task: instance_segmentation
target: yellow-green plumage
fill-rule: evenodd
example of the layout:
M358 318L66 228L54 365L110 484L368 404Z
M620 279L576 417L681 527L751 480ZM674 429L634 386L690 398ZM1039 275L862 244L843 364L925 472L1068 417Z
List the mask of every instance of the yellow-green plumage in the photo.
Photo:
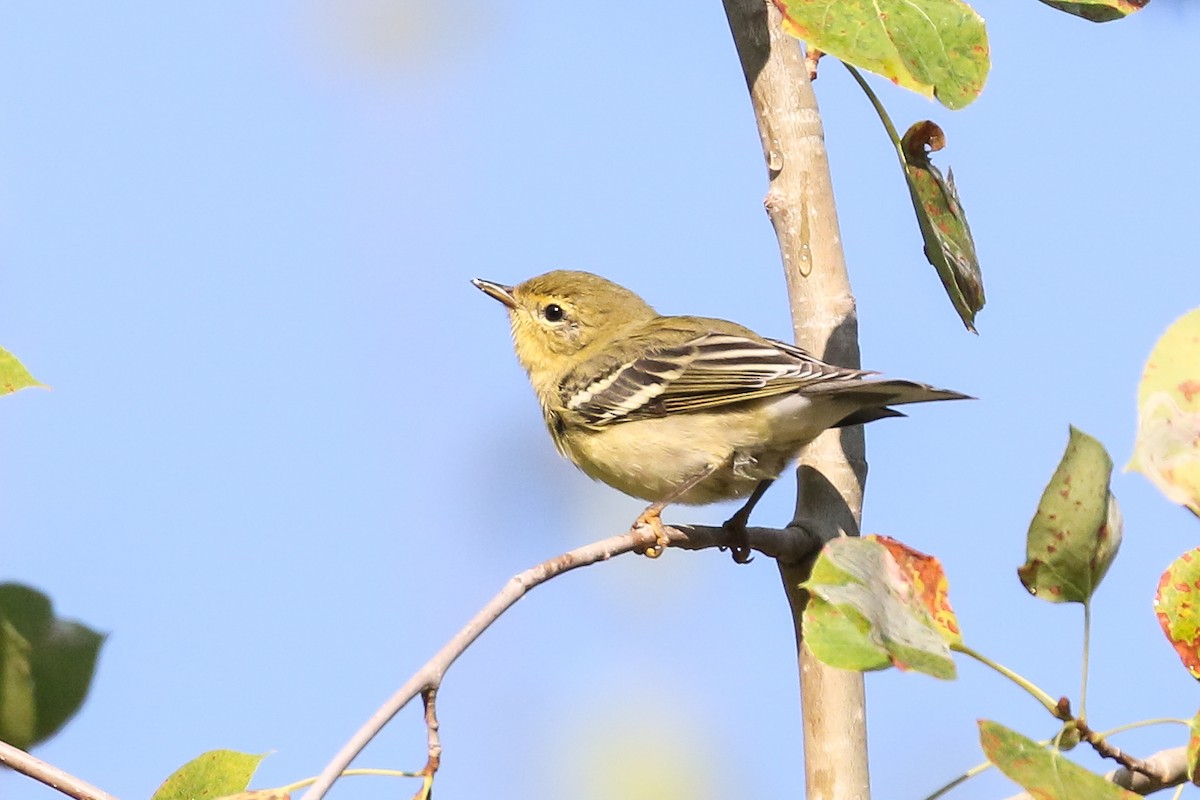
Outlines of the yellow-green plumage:
M888 405L967 397L918 383L873 378L871 373L828 365L792 345L762 337L747 328L725 320L685 316L660 316L635 293L591 273L556 270L511 287L476 279L475 285L508 307L517 357L528 373L557 448L588 475L633 496L648 500L701 504L748 496L762 481L775 479L805 444L828 428L900 415ZM710 470L711 474L680 493L690 481Z

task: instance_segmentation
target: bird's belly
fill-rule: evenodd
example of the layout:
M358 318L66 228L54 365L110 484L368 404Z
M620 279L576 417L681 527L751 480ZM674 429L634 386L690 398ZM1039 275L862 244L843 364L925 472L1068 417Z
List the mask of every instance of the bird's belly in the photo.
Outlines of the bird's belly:
M626 422L567 435L562 442L565 454L588 475L632 496L652 501L668 500L684 483L717 464L720 468L674 501L686 504L703 504L748 496L760 481L777 477L804 442L778 447L762 415L727 411L717 414L689 414Z

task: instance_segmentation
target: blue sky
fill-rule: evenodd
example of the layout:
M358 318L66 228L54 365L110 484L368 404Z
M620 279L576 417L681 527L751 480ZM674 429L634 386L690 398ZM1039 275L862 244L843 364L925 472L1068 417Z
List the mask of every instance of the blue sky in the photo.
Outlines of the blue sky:
M584 477L555 455L497 307L468 284L476 275L509 283L560 266L595 271L637 290L663 312L728 317L780 338L790 330L774 238L761 205L766 182L749 103L720 6L646 5L634 15L577 4L487 3L453 13L413 2L9 5L0 15L0 341L54 389L3 399L0 493L7 556L2 576L47 590L61 613L110 632L89 703L39 755L125 798L145 797L179 764L212 747L271 752L254 785L275 786L315 773L366 716L514 573L565 549L624 530L642 505ZM1194 244L1200 176L1193 135L1200 95L1192 74L1200 10L1160 0L1132 20L1097 27L1030 2L982 2L995 60L983 98L957 114L875 81L898 126L931 116L950 139L937 164L953 166L982 259L989 300L974 336L964 332L926 262L896 161L866 100L838 66L826 63L818 84L867 367L972 393L980 401L912 409L911 418L871 426L865 526L942 557L968 642L1059 695L1078 691L1079 610L1033 600L1016 582L1028 522L1074 424L1103 440L1119 465L1132 452L1136 379L1157 335L1200 299ZM800 791L798 702L790 625L777 573L765 558L737 568L723 554L670 552L657 562L630 557L560 578L519 603L449 673L440 703L445 754L439 796L535 798L797 796ZM1090 717L1097 727L1195 712L1195 686L1159 633L1150 604L1160 569L1196 541L1196 522L1137 475L1115 475L1113 487L1125 511L1126 543L1096 601ZM1041 739L1055 727L1035 703L981 668L962 662L957 683L891 672L868 677L873 777L878 798L920 797L980 759L973 720L990 717ZM424 733L416 708L397 719L359 765L416 768L424 761ZM1183 741L1181 728L1161 728L1117 740L1139 755ZM761 525L789 520L793 489L784 480L758 509ZM15 775L0 775L0 794L40 799L58 796ZM959 790L955 797L1002 797L1010 788L993 775ZM359 778L338 786L341 798L407 790ZM720 522L730 507L671 510L668 521Z

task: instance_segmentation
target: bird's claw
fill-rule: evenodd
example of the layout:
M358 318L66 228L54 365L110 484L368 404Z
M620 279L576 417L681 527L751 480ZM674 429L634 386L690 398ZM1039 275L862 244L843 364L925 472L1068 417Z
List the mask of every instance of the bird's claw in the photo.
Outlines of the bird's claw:
M652 559L659 558L670 542L661 519L659 510L647 509L638 517L633 526L634 531L644 526L649 527L654 536L654 541L639 550L640 554Z
M723 524L723 529L730 533L733 540L728 549L734 562L738 564L747 564L753 561L752 549L749 544L749 536L745 524L735 516Z

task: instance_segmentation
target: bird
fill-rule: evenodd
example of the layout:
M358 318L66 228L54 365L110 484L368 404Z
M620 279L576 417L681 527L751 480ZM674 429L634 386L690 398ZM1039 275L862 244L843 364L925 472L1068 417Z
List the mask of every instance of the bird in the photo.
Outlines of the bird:
M701 505L725 500L749 498L725 525L742 545L732 548L735 562L749 561L746 527L753 506L805 445L827 429L861 424L882 418L905 416L892 405L973 398L964 394L916 382L876 377L878 373L829 364L795 345L762 336L737 323L715 318L661 315L636 293L603 277L584 271L554 270L512 286L476 277L472 284L507 308L516 357L528 375L556 449L587 475L626 494L650 502L632 526L648 525L655 540L641 552L656 558L669 543L660 515L669 504Z

